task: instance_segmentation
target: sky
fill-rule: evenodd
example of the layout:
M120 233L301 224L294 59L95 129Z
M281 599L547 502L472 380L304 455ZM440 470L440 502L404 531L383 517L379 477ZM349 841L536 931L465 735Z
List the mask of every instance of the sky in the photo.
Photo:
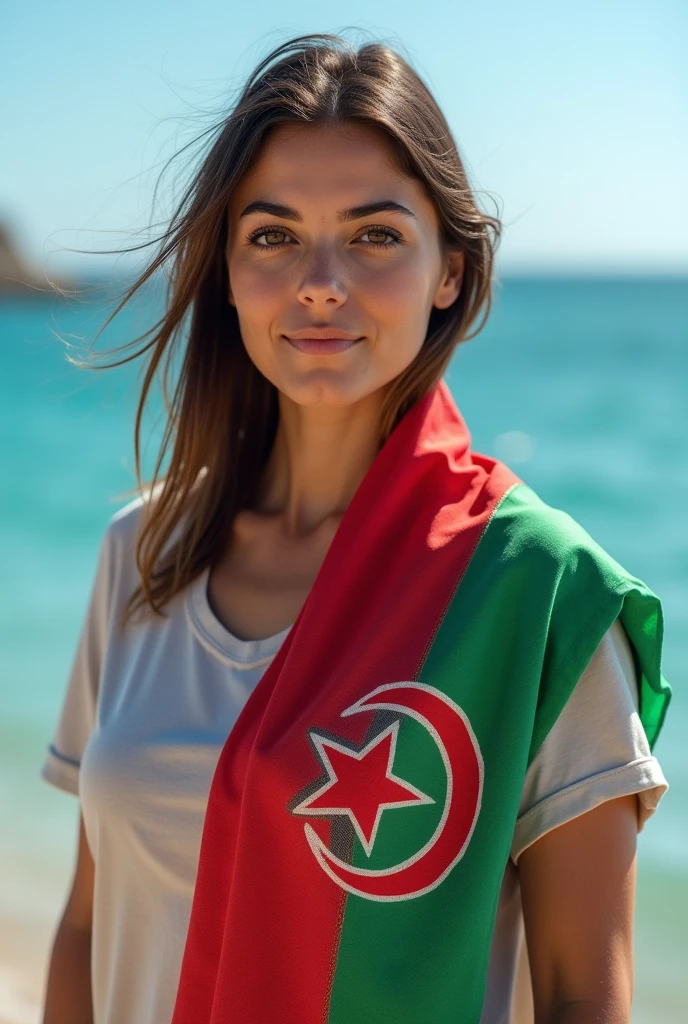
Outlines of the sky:
M102 267L111 257L81 257L64 250L118 247L141 239L140 231L168 209L175 178L169 176L154 208L153 189L163 161L194 134L210 112L222 110L258 61L275 46L293 36L313 32L343 33L350 41L382 40L401 52L427 82L447 117L469 177L486 211L503 219L504 231L496 260L499 273L688 274L688 5L682 0L562 0L488 0L468 4L457 0L348 0L344 3L208 0L123 0L106 5L84 0L24 0L5 9L0 57L3 145L0 167L0 219L10 226L27 255L52 273Z

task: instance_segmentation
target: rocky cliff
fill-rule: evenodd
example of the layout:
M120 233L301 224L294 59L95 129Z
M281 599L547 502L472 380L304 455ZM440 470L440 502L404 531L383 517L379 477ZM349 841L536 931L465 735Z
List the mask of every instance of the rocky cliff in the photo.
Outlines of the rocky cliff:
M0 223L0 297L18 295L24 295L37 298L54 296L55 292L46 275L30 265L28 261L23 257L8 225ZM54 282L61 288L73 288L73 283L60 280Z

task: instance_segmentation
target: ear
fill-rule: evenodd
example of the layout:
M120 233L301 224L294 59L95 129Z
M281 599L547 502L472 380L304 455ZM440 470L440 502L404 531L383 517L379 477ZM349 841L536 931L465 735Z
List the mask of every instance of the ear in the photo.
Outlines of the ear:
M465 253L457 251L450 251L446 254L443 277L435 293L433 304L436 308L444 309L449 307L459 297L465 266Z

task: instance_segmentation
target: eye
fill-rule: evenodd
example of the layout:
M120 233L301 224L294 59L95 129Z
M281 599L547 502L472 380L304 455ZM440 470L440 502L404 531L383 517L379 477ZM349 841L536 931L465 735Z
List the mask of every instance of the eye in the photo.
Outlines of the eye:
M395 247L400 244L402 240L402 236L397 232L384 226L370 226L365 230L364 235L385 236L392 239L392 242L371 241L366 244L381 249L390 249Z
M275 226L271 227L267 227L263 226L255 230L248 235L246 241L253 246L264 250L281 248L285 243L281 241L274 242L274 236L279 236L290 237L284 229ZM259 243L257 240L262 237L270 240L265 244Z

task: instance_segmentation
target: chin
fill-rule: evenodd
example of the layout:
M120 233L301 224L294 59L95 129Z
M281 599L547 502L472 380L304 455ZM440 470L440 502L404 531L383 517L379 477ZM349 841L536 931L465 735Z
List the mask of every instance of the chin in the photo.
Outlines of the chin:
M312 407L320 406L343 407L352 405L365 398L378 388L370 387L370 382L363 379L363 375L341 374L331 369L327 370L323 368L311 371L300 376L298 380L292 377L287 381L272 381L281 393L298 405Z

